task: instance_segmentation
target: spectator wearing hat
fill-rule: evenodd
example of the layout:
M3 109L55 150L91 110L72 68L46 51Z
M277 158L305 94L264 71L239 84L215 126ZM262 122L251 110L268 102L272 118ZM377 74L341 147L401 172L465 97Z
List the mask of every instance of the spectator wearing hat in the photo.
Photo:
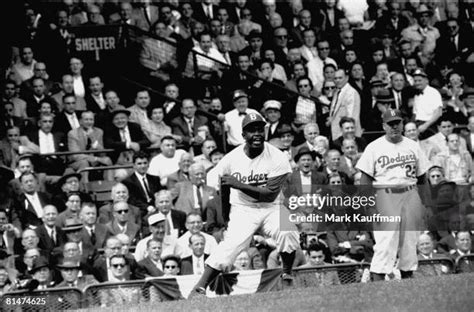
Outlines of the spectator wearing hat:
M39 257L33 261L33 267L29 270L29 274L31 275L33 279L38 281L39 283L35 290L43 290L54 287L54 283L52 280L52 276L48 260L44 257Z
M416 17L417 23L404 29L401 33L401 37L405 40L410 41L412 44L413 53L416 49L421 52L421 59L423 64L427 64L431 60L433 59L434 53L436 46L436 42L440 36L438 29L430 25L430 20L433 14L432 10L428 8L428 6L422 3L418 8L416 12Z
M136 261L141 261L148 255L146 246L148 241L154 238L162 242L162 257L173 254L176 244L176 240L175 236L169 235L166 234L166 222L167 218L163 213L158 212L153 214L148 217L148 221L150 232L151 234L138 242L135 250L134 257Z
M264 103L263 108L265 112L265 117L267 121L267 125L265 127L265 141L269 141L278 136L278 130L282 124L280 120L281 118L281 110L282 106L280 102L275 100L269 100Z
M435 132L434 128L439 117L441 117L443 104L441 96L439 92L428 84L428 76L423 70L419 69L413 73L414 83L414 87L416 90L416 94L413 100L413 112L414 118L419 126L420 138L425 139L433 135Z
M35 231L39 239L38 247L45 251L50 252L55 248L64 244L66 240L66 236L62 229L56 225L58 214L56 207L52 205L46 205L43 210L43 215L42 219L43 223L36 228Z
M228 150L231 150L244 142L242 135L242 121L245 116L250 113L258 113L256 110L248 108L249 102L248 96L246 92L242 90L235 90L233 94L232 100L235 108L225 114L225 124L227 135Z
M63 279L63 281L55 286L59 288L62 287L71 287L80 289L82 292L85 288L90 285L96 284L99 282L91 275L80 275L81 269L81 264L74 258L63 258L63 260L56 266L59 270Z
M255 66L264 57L262 48L263 46L263 36L261 32L256 30L252 30L246 38L246 39L249 43L249 46L243 49L243 50L239 53L248 55L250 59L250 64Z
M81 186L80 182L82 175L78 173L70 173L64 175L58 180L57 185L61 192L55 195L52 200L53 205L57 208L59 213L63 212L66 208L65 202L67 202L68 194L72 192L79 193L82 201L92 202L92 199L89 194L80 191L80 186Z
M151 144L141 129L140 125L130 122L129 123L130 111L119 107L112 112L112 124L104 131L104 144L106 148L111 148L115 150L115 153L111 155L112 161L113 163L122 164L128 164L132 163L131 153L127 150L132 150L134 153L144 149Z
M19 180L21 184L22 192L14 203L14 207L11 218L13 224L20 229L24 229L30 226L37 226L41 224L41 219L43 216L43 207L51 202L49 195L46 193L38 192L38 180L35 173L28 171L20 176Z
M79 217L79 211L81 206L82 200L80 196L80 194L81 193L72 191L67 193L66 198L65 206L65 210L60 213L59 214L55 224L59 227L60 227L64 226L65 222L66 219L74 217L77 218Z
M66 242L72 242L77 244L79 249L80 261L84 263L89 263L93 260L96 255L96 249L91 245L86 244L82 239L83 237L83 230L84 226L81 220L77 217L73 217L65 220L64 227L63 225L62 229L66 236ZM63 248L67 243L66 244L57 248L53 252L53 254L60 254Z
M39 248L34 247L36 248L26 249L23 255L21 255L15 259L15 267L18 273L18 279L22 280L23 279L29 279L31 278L30 271L33 267L33 263L35 259L37 259L41 256L46 256L41 253Z
M297 169L290 175L289 175L284 188L284 193L286 197L293 196L301 196L305 194L314 194L318 192L318 190L322 184L328 184L328 180L325 174L318 172L315 167L318 155L314 150L310 150L307 146L302 146L294 157L294 160L297 164Z

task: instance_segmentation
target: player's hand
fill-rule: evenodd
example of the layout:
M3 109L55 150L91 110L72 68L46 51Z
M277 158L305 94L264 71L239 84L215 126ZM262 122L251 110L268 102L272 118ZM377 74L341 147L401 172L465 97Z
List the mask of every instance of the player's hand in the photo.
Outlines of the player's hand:
M223 175L221 178L221 184L224 186L229 186L231 187L236 188L242 183L233 176L229 175Z

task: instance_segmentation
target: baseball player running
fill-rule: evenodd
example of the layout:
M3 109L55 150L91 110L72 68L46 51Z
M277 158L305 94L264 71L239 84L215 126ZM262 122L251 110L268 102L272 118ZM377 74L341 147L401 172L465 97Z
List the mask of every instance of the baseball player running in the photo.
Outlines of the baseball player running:
M400 216L401 222L381 223L374 224L374 236L375 240L374 253L370 269L372 281L384 280L386 275L393 271L398 253L398 267L402 278L410 278L417 267L417 261L416 246L419 233L417 229L421 231L424 209L416 187L417 181L423 181L423 177L429 166L429 161L416 142L402 136L403 123L400 111L388 109L383 115L383 128L386 134L369 144L366 148L356 166L362 173L361 185L373 185L376 190L376 202L377 212L384 216Z
M299 246L299 236L295 226L294 231L280 231L280 211L283 201L281 190L283 184L291 170L291 166L285 154L276 148L264 141L264 131L265 121L258 113L248 113L242 121L243 136L246 142L233 150L222 159L216 167L217 172L221 178L221 185L230 187L230 201L231 207L227 232L224 239L206 261L206 268L200 280L194 288L190 296L203 295L208 284L222 271L228 271L239 253L248 247L253 235L260 229L267 235L275 239L282 258L284 273L282 277L287 284L291 284L291 271L295 256L295 251Z

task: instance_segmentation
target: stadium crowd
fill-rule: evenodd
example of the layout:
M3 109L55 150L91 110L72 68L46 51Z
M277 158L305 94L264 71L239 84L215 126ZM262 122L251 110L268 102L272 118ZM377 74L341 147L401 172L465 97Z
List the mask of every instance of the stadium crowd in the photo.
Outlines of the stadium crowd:
M124 2L64 0L62 4L27 0L20 9L24 21L16 39L10 42L11 53L3 72L0 136L1 185L0 196L0 292L24 288L77 287L81 289L94 283L202 273L205 259L224 237L228 212L213 169L226 153L244 142L241 123L246 113L259 112L266 118L265 139L286 153L294 170L284 187L287 196L315 193L320 185L359 185L361 175L354 167L367 144L382 134L382 115L388 108L398 109L403 112L405 136L417 142L433 164L426 176L424 201L430 216L441 212L447 220L442 232L433 227L420 230L419 259L430 259L444 255L455 259L472 251L471 231L474 224L474 192L473 183L474 123L474 7L464 0L258 0L145 1ZM142 88L133 87L133 102L126 102L122 93L131 92L107 80L114 72L104 72L93 62L73 53L72 27L97 27L103 24L140 32L139 46L128 51L124 40L117 40L144 80ZM317 231L312 224L300 224L302 250L298 250L294 266L306 267L371 260L374 242L370 231L342 230ZM255 234L251 246L236 258L233 269L242 270L282 267L273 239ZM109 198L99 200L97 194L99 185L108 187ZM339 283L336 275L328 275L323 283ZM154 89L163 95L156 102Z

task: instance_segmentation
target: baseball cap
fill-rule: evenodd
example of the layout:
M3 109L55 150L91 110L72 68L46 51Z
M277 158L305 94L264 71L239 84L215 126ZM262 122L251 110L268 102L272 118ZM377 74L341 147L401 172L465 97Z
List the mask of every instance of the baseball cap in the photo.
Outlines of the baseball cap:
M263 125L261 126L265 126L266 124L265 120L263 118L260 114L256 113L248 113L244 118L242 122L242 129L244 129L248 126L252 124L256 124L257 123Z
M234 101L242 97L248 97L248 96L245 91L241 90L235 90L233 94L232 100Z
M263 106L264 110L270 109L274 109L280 111L282 106L282 105L279 101L273 100L269 100L265 102Z
M399 120L399 121L403 120L401 112L399 110L389 109L385 111L382 117L384 123L388 123L392 121Z
M156 213L148 217L148 224L151 225L155 224L159 222L165 221L166 220L165 216L161 213Z
M417 69L412 75L413 77L417 76L421 76L427 78L428 78L428 75L421 69Z

